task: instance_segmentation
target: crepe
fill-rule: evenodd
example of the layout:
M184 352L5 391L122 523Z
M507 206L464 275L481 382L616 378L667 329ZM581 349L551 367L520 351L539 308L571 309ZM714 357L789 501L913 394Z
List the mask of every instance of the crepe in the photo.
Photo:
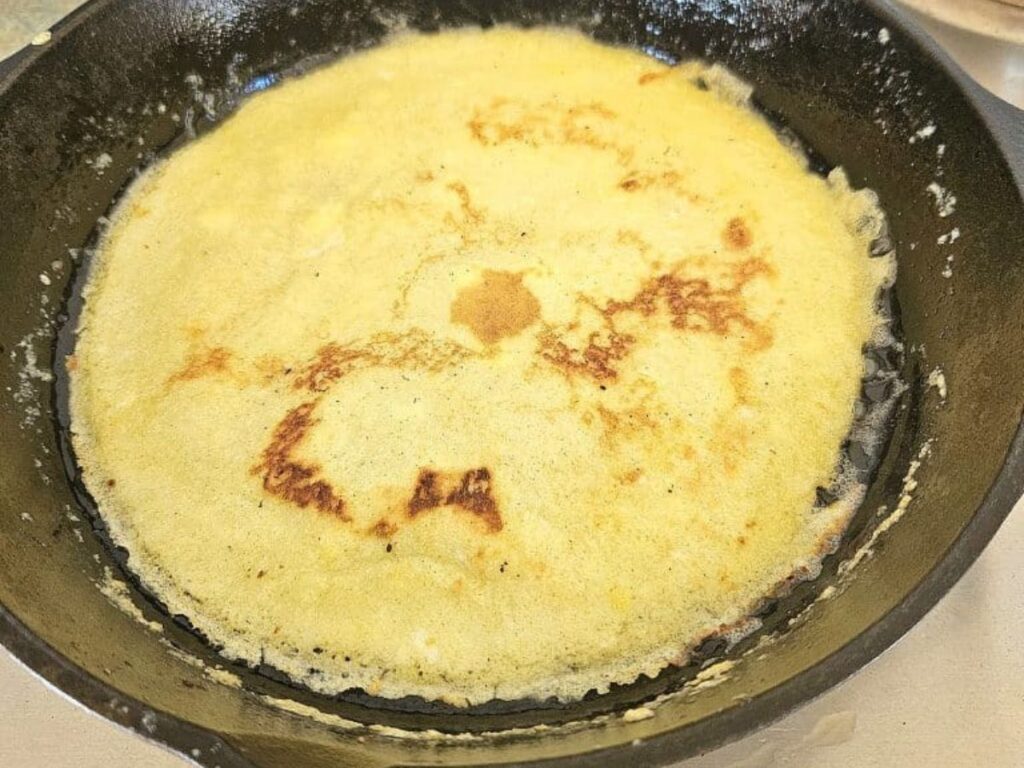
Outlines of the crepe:
M74 357L70 361L73 441L86 483L130 567L174 614L183 614L230 658L271 665L319 692L359 688L383 697L419 696L461 704L522 697L574 699L682 662L703 637L735 628L786 581L810 574L844 528L861 490L848 484L835 504L815 507L816 487L835 485L863 371L862 347L884 324L875 303L894 266L867 254L880 219L872 193L851 191L840 173L822 179L746 102L749 91L722 69L695 63L675 67L562 30L496 28L404 36L286 82L248 101L222 125L151 169L127 190L92 266Z

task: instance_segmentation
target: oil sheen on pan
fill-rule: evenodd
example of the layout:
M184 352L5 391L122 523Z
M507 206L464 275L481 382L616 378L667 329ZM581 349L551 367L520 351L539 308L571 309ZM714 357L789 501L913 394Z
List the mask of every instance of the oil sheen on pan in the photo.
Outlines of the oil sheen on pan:
M827 509L814 509L815 489L833 482L863 373L862 347L886 322L875 311L878 290L891 278L892 260L867 255L880 218L871 192L851 192L840 173L824 180L745 103L742 88L719 69L691 63L675 67L565 31L496 29L403 36L258 95L212 133L182 149L134 183L119 206L89 278L72 370L73 439L84 477L130 567L173 613L183 613L229 657L272 665L320 692L359 688L383 697L414 695L461 704L530 696L571 700L683 661L695 642L742 619L791 576L812 571L860 499L855 487Z

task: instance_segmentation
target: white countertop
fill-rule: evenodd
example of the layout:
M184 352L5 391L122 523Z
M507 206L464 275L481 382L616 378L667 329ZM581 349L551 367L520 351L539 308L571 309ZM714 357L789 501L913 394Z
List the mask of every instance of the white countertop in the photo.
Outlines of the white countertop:
M1024 762L1024 597L1021 554L1024 550L1024 503L1020 503L973 568L935 608L894 647L850 679L770 727L712 753L685 763L685 768L879 768L902 766L909 768L1019 768ZM0 648L0 768L181 768L191 763L95 715L50 688ZM978 56L995 50L982 39L959 35L933 21L932 31L981 82L1024 105L1024 52L1015 63ZM79 0L0 0L0 59L23 44L78 4ZM919 8L929 5L921 0L911 0ZM1017 31L1024 40L1024 20Z

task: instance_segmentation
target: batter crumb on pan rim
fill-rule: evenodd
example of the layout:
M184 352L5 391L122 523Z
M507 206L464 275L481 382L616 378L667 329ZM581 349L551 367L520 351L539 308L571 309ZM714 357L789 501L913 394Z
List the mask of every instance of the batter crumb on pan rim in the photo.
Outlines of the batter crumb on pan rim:
M809 575L845 528L863 489L834 477L865 371L861 348L887 327L875 300L894 272L892 257L867 257L882 220L872 193L851 191L840 171L821 179L746 103L734 77L696 62L672 68L566 30L497 28L400 37L264 92L203 138L187 145L135 182L118 206L89 278L71 377L72 437L83 475L115 542L129 550L129 566L174 614L183 614L229 658L271 665L317 691L334 693L357 687L382 697L418 696L461 704L527 697L573 699L682 663L707 635L743 629L762 599ZM830 488L831 504L814 504L818 487Z

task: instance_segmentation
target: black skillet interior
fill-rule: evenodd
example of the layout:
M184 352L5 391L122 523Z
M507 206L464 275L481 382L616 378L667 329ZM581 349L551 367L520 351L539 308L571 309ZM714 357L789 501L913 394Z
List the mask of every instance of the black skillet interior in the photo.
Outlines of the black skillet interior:
M11 362L0 370L6 390L0 415L0 638L48 678L98 711L214 765L351 765L508 762L576 755L577 764L605 765L665 761L719 743L773 717L837 681L891 643L955 580L998 525L1019 491L1018 466L978 509L1006 461L1024 400L1024 371L1019 370L1022 316L1016 301L1024 275L1017 255L1024 243L1024 213L1018 188L986 126L961 88L887 11L860 4L686 0L679 2L305 2L188 0L151 4L98 0L77 13L44 49L16 58L0 95L0 188L3 320L0 341ZM134 599L148 617L165 625L161 635L152 634L111 606L95 586L120 560L89 533L87 502L68 477L54 420L61 409L51 371L71 342L56 332L76 302L66 305L100 217L137 170L174 144L209 128L245 96L299 65L374 44L398 26L424 30L496 23L574 25L607 42L631 45L667 61L699 56L722 62L755 85L758 104L811 148L820 171L842 164L855 184L879 192L899 259L897 294L906 346L902 374L908 386L867 499L845 542L817 581L800 587L765 616L765 630L725 653L738 663L721 685L665 703L650 720L627 724L613 717L600 730L563 728L539 738L508 733L442 746L389 739L378 733L316 723L270 708L258 695L289 698L353 720L416 729L488 731L612 715L692 679L696 664L567 708L550 703L499 703L472 714L410 700L391 704L356 693L333 701L294 689L269 669L249 670L222 662L184 626L167 620L140 594ZM791 628L788 621L837 580L837 566L864 545L898 502L909 464L920 459L913 504L833 599L816 604ZM248 693L216 684L166 648L168 643L242 676ZM767 633L779 634L769 653L742 655ZM940 366L950 391L944 400L927 376ZM700 657L720 657L723 644L708 642Z

